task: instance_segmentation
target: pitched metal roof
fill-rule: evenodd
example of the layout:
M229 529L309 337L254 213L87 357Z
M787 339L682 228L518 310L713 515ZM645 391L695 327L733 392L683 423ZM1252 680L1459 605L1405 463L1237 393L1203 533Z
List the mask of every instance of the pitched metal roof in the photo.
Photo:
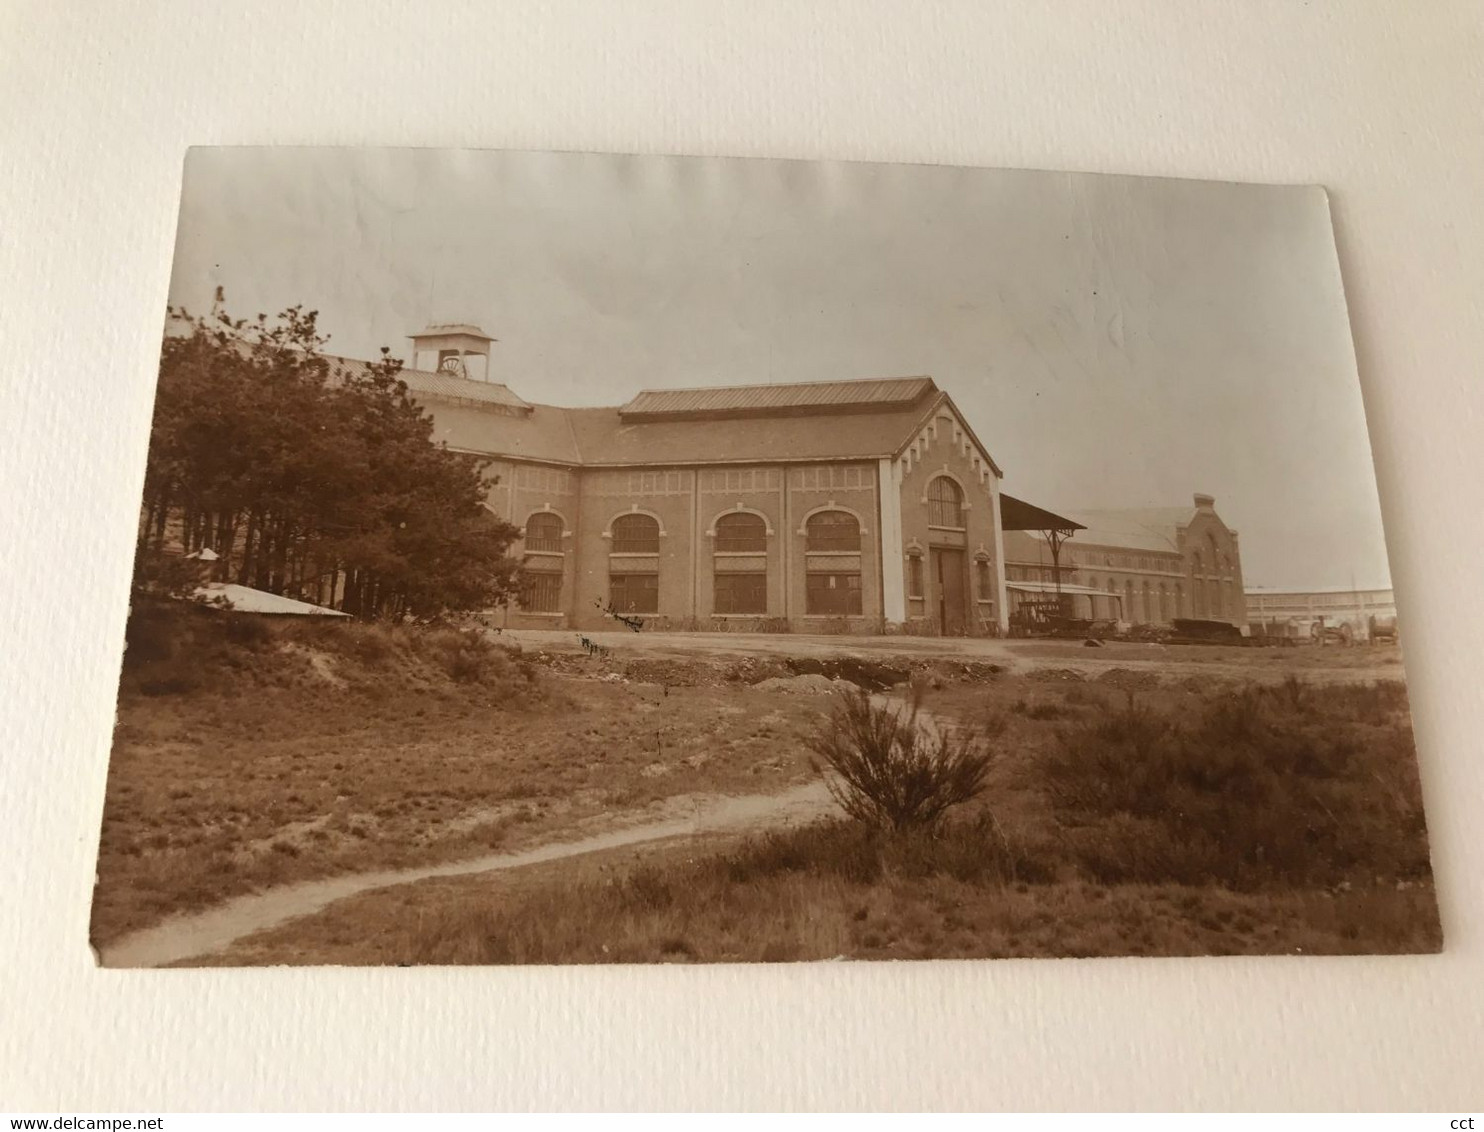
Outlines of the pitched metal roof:
M1075 537L1076 546L1095 545L1150 551L1174 552L1178 550L1177 528L1186 526L1196 513L1193 506L1099 511L1078 511L1077 515L1085 524L1086 529Z
M261 614L342 617L349 616L340 611L233 583L209 583L197 588L194 596L230 611Z
M434 425L433 439L455 449L501 457L572 466L583 464L569 418L573 410L542 405L530 406L528 413L499 409L466 401L440 400L431 406Z
M732 418L689 417L630 420L614 409L567 409L583 463L593 465L700 464L847 459L877 459L892 456L921 426L922 408L882 406L878 411L841 414L822 429L818 419L805 416L782 416L751 427ZM538 406L535 416L550 411Z
M460 334L479 338L483 340L492 342L497 340L484 332L478 326L471 324L431 324L421 332L407 336L414 339L423 337L453 335Z
M624 420L659 418L700 418L714 416L789 415L819 411L869 411L910 406L937 388L929 376L900 378L642 391L618 410Z
M415 394L443 399L505 406L509 408L529 411L532 407L504 384L472 380L444 372L432 372L417 370L403 370L398 375Z
M500 406L525 413L532 407L504 384L468 379L449 372L437 372L403 368L397 375L417 397L431 397L441 400ZM346 376L369 370L368 362L331 355L325 355L333 369L338 367Z

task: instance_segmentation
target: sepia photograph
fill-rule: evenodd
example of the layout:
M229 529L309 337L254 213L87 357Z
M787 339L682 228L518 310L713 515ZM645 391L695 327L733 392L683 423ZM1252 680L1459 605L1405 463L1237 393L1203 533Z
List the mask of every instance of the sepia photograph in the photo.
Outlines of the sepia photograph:
M1328 199L1323 188L919 165L428 149L195 148L186 157L147 459L140 484L135 563L99 846L90 939L101 966L472 965L1427 953L1442 947L1387 546Z

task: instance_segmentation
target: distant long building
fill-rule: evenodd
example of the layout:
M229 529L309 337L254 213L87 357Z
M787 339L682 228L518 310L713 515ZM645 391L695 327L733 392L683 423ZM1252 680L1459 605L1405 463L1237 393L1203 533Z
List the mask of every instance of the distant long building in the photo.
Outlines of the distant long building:
M1375 625L1394 625L1397 614L1393 588L1373 588L1333 587L1299 590L1252 587L1245 592L1247 616L1252 632L1279 637L1305 637L1311 635L1314 625L1321 620L1332 629L1348 624L1355 639L1368 640Z

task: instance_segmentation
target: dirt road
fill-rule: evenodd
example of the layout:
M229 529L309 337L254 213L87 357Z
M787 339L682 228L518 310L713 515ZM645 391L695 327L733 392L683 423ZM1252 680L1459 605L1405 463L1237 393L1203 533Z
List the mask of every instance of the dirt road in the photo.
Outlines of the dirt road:
M515 853L496 854L422 868L353 874L286 886L232 900L197 914L172 917L153 927L120 938L98 951L99 965L112 968L157 967L215 952L246 936L316 912L335 901L375 889L437 877L448 877L514 868L662 839L707 834L743 832L806 821L829 811L834 806L824 782L816 781L775 794L732 797L689 797L668 799L666 819L624 827L577 840L554 843Z
M616 658L711 659L770 658L843 658L887 660L984 662L1000 665L1009 673L1024 674L1047 668L1072 671L1092 680L1115 668L1154 671L1165 677L1212 676L1236 680L1280 681L1290 672L1319 682L1403 679L1399 648L1391 644L1350 647L1247 648L1215 645L1180 645L1111 641L1090 648L1079 640L1036 640L787 634L640 632L623 631L504 630L500 636L532 652L582 654L584 638Z

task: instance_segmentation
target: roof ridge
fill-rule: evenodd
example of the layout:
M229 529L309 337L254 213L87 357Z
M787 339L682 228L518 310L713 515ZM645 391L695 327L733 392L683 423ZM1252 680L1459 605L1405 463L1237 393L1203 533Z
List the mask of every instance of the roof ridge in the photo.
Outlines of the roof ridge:
M630 401L646 393L678 393L711 392L723 390L787 387L792 388L909 381L933 380L930 374L911 374L858 378L846 378L806 381L743 382L736 384L705 386L640 388Z

